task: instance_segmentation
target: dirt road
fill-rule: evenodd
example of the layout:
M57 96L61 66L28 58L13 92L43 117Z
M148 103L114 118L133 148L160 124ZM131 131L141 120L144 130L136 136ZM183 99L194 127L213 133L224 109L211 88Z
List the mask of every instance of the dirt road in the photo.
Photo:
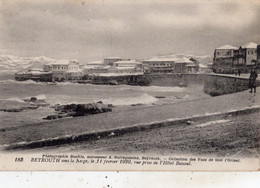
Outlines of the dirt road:
M103 153L138 154L152 154L165 155L190 154L208 156L217 156L222 157L227 156L238 157L257 157L260 153L260 123L259 112L250 114L212 121L206 122L193 122L189 125L185 124L178 125L137 132L129 133L119 136L112 136L108 138L105 138L94 141L89 141L47 148L43 148L46 153L58 152L62 153L66 152L81 153Z

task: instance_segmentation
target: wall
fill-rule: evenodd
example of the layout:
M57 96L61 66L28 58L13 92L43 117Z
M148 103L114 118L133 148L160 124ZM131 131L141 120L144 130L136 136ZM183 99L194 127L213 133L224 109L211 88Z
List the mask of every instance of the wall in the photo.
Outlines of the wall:
M213 75L209 75L207 79L204 84L204 92L211 95L211 96L215 96L232 93L243 91L248 89L248 84L249 80L245 78L241 78L229 76ZM257 82L257 86L260 86L260 81L258 80Z
M190 85L204 85L204 92L212 96L216 96L231 93L242 91L248 89L248 79L231 76L227 76L212 74L148 74L146 75L132 75L134 76L128 75L123 76L105 77L99 76L93 77L92 82L94 84L123 84L127 85L156 86L182 86L187 87ZM258 81L256 86L260 86L260 81Z
M232 49L216 49L214 54L215 58L220 58L233 57L234 54L234 50Z
M256 53L257 49L255 48L247 48L246 51L246 65L250 65L253 63L250 61L254 60L257 60L257 51Z

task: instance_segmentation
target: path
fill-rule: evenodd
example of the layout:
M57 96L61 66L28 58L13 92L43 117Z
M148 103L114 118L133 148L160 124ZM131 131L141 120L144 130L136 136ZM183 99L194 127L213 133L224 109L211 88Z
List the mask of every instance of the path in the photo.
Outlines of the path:
M3 132L0 132L0 145L22 142L29 142L43 139L47 139L86 132L91 132L123 127L141 123L147 123L164 120L172 118L181 118L220 112L227 112L231 110L247 108L260 105L260 93L251 94L247 91L215 97L166 105L146 107L138 107L132 109L124 110L120 112L112 112L85 117L81 117L69 119L65 119L23 126L12 130L7 130Z

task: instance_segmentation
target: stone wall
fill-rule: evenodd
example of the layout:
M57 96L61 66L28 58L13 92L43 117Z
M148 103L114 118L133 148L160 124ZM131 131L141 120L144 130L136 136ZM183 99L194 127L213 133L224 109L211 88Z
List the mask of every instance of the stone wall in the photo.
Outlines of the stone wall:
M212 96L216 96L231 93L242 91L248 89L248 79L246 78L213 74L149 74L145 75L136 75L114 76L113 77L97 76L92 78L92 84L99 84L122 85L120 84L129 85L152 86L167 86L171 87L176 86L187 87L190 85L204 85L204 92ZM260 81L258 81L256 86L260 86Z
M205 81L204 86L204 92L212 96L217 96L232 93L238 92L249 89L248 87L249 79L245 78L235 77L231 76L213 75L208 75L208 77ZM260 86L260 81L258 79L257 83L257 86Z

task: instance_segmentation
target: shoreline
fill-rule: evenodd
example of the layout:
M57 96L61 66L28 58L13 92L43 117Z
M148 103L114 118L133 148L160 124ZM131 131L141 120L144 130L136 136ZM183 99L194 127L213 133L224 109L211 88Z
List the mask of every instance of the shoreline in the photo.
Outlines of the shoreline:
M98 114L92 116L72 118L34 124L29 126L23 127L16 130L11 130L4 132L0 132L0 141L1 145L10 145L20 143L40 142L42 140L64 137L66 135L65 139L70 139L75 140L87 137L95 137L96 134L103 134L108 135L119 130L128 131L132 129L137 131L146 129L152 127L167 125L174 123L174 124L186 121L191 121L195 118L200 118L209 119L212 117L216 117L226 115L239 115L256 111L259 111L260 105L260 101L259 94L249 94L247 91L216 97L184 102L185 103L168 104L164 105L143 107L144 106L139 106L126 110L119 110L106 113ZM253 100L244 100L249 97ZM240 103L236 103L237 100L241 101ZM182 111L178 111L181 107ZM80 135L80 133L84 133L84 135Z

